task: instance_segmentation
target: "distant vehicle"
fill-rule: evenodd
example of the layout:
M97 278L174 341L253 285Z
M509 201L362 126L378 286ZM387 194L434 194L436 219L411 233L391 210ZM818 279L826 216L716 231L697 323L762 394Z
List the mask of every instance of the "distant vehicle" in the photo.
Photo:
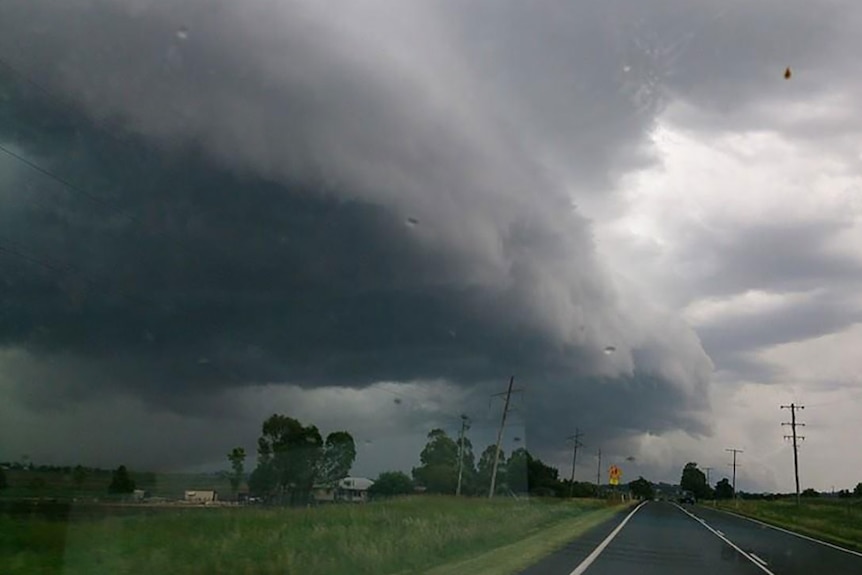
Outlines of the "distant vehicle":
M696 501L694 494L688 491L683 491L679 497L679 503L684 504L688 504L693 505Z

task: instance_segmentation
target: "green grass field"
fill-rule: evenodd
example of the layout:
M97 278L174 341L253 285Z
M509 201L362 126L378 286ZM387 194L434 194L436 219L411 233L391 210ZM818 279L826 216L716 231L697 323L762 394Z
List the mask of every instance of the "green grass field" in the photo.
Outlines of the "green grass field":
M342 505L308 509L225 508L159 510L144 514L132 511L100 517L91 511L77 518L74 507L67 521L21 514L0 514L0 552L4 574L172 573L177 575L222 573L275 574L357 574L424 573L434 568L439 575L463 572L490 574L512 573L620 509L598 501L582 500L516 501L427 496L353 506Z
M76 483L72 473L17 470L5 470L10 487L0 492L0 498L47 497L63 499L104 499L108 497L108 486L111 480L111 471L104 471L100 473L88 472L81 483ZM206 490L211 489L217 490L223 498L231 493L228 479L211 474L171 473L131 473L137 487L146 490L149 496L171 499L181 499L186 489Z
M862 500L854 499L803 499L799 507L792 498L773 501L740 501L738 508L731 502L722 503L719 507L800 533L825 540L852 549L862 551Z

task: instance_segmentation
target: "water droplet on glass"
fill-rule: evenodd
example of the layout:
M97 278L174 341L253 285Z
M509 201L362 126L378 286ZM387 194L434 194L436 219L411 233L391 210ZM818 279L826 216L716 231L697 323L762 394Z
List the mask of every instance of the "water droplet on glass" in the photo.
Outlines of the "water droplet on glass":
M197 359L197 363L201 365L209 364L210 362L210 360L208 358L204 357Z
M176 33L177 38L182 41L186 40L188 37L188 28L184 26L178 29Z
M419 224L419 220L413 217L408 217L406 220L406 224L409 226L413 227Z
M605 355L609 355L617 350L616 349L614 346L608 346L604 348L603 352Z
M623 67L623 71L627 73L631 71L631 66L627 65Z
M400 405L402 402L403 401L399 398L394 398L393 401L396 405Z

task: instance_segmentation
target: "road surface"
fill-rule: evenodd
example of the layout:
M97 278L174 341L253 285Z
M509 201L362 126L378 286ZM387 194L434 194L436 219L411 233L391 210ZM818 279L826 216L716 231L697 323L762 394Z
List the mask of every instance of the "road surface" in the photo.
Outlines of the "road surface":
M843 550L739 517L700 506L681 506L668 502L648 502L637 508L620 513L611 520L589 531L565 547L524 571L522 575L807 575L815 573L834 575L862 575L862 554Z

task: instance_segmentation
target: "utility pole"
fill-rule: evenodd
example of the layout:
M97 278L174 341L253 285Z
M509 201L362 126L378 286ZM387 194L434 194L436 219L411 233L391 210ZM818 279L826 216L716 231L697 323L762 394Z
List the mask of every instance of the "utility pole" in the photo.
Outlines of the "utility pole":
M576 428L575 433L566 439L573 442L573 450L572 467L570 488L569 493L569 498L573 497L573 493L575 477L576 462L577 452L578 448L584 445L579 441L583 434L580 432L579 428Z
M704 469L706 473L706 478L707 486L710 490L711 488L710 477L710 473L713 468L711 467L704 467ZM715 493L713 490L713 495L712 499L715 507L716 503Z
M738 500L736 488L736 470L739 465L737 463L737 453L743 453L742 449L729 448L724 451L732 452L733 456L733 463L731 464L733 469L732 479L733 495L738 507Z
M500 449L507 416L509 410L510 400L513 389L514 376L511 376L505 396L505 402L500 425L497 436L495 454L489 492L489 499L494 497L496 484L496 477L498 468Z
M601 453L601 449L599 447L597 454L598 460L597 469L596 492L596 496L599 497L600 492L601 470L601 461L602 457Z
M461 492L463 471L463 460L465 449L465 433L468 428L469 430L469 418L465 415L461 414L461 427L459 437L459 454L458 475L456 491L456 496L460 496Z
M792 430L792 436L785 435L784 439L792 439L793 444L794 466L795 479L796 499L797 507L800 503L800 488L798 462L798 440L805 440L804 436L798 436L796 430L796 426L805 426L805 424L796 422L796 410L804 409L804 406L796 405L794 402L789 405L783 405L779 407L782 409L790 409L791 413L791 422L782 423L782 426L790 425Z

